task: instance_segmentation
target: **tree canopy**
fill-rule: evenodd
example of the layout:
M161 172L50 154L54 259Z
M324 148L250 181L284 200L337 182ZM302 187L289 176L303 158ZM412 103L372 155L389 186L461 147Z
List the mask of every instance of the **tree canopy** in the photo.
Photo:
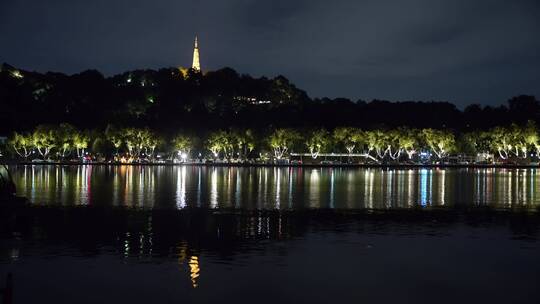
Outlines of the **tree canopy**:
M104 129L110 124L126 127L147 127L173 136L179 129L195 132L219 129L251 129L259 131L271 128L324 128L330 130L340 127L375 129L382 127L393 129L403 126L414 128L450 129L460 133L490 129L497 126L507 126L512 123L523 124L529 120L539 123L540 103L534 96L523 95L510 98L507 104L496 107L490 106L470 105L462 111L449 102L396 101L374 100L369 102L342 98L311 98L284 76L254 78L227 68L201 74L190 69L166 68L155 70L135 70L107 77L94 69L71 75L59 73L41 73L26 71L4 64L0 68L0 99L2 106L0 113L0 135L6 135L14 131L29 131L39 125L68 123L80 129ZM351 140L342 144L354 149Z

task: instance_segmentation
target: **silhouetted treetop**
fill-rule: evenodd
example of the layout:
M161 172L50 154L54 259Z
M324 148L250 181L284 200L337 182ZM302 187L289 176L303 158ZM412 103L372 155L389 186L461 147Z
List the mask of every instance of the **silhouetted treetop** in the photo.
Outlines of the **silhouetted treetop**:
M193 130L238 127L261 129L272 127L323 127L331 129L341 126L372 128L379 126L395 127L404 126L419 128L445 128L463 131L491 128L498 125L508 125L513 122L523 123L529 120L538 122L540 103L534 96L522 95L511 98L505 106L484 106L473 104L461 110L449 102L389 101L375 99L368 103L362 100L354 101L347 98L310 98L306 92L298 88L284 76L254 78L228 67L204 73L184 68L164 68L157 70L134 70L107 77L94 69L71 75L53 72L41 73L25 71L4 63L0 67L0 135L16 130L28 130L40 124L53 124L68 123L81 128L104 128L110 123L125 126L148 127L173 133L180 128Z

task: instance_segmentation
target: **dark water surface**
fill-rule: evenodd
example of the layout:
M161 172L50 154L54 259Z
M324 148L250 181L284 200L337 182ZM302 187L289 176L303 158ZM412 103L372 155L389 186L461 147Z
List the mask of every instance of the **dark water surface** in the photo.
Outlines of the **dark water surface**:
M14 274L15 303L391 303L540 303L540 218L538 214L540 183L535 169L421 169L415 170L279 168L88 166L20 166L11 168L20 193L31 200L32 206L15 213L4 212L0 218L0 277L2 285L8 271Z
M329 168L208 167L188 166L20 166L13 169L14 176L20 195L28 197L35 205L89 206L121 206L148 209L181 209L187 207L281 210L288 209L297 210L319 208L344 209L387 209L421 207L486 206L496 208L536 209L540 204L540 176L536 169L365 169Z

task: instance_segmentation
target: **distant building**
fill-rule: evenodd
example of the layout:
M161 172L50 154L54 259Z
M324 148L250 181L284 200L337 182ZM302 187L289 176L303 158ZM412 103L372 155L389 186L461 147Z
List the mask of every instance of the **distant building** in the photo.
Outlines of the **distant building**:
M255 97L237 96L235 96L234 99L235 100L240 102L247 103L254 105L269 104L272 102L269 100L260 100Z
M201 70L199 58L198 39L196 35L194 45L193 59L192 68L193 69L200 72Z

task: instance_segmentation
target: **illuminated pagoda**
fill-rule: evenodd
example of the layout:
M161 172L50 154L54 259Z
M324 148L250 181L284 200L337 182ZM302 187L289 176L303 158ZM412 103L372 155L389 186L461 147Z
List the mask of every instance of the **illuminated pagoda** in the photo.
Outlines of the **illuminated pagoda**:
M196 35L194 45L193 59L192 68L193 69L200 72L201 71L199 57L198 40Z

